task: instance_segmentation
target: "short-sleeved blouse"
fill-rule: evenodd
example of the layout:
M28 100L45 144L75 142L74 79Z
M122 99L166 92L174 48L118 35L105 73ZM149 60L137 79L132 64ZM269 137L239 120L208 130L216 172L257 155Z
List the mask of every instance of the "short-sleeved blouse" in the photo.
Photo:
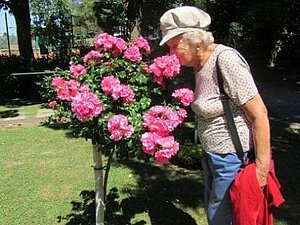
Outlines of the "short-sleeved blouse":
M253 98L258 92L249 67L245 59L234 49L221 45L217 45L207 62L200 71L196 73L195 78L196 85L195 88L195 99L191 106L198 119L197 129L200 141L203 148L207 152L223 154L235 152L234 146L229 132L221 99L221 95L219 89L217 79L216 64L217 56L224 83L224 89L230 98L231 107L234 119L244 152L253 148L252 131L251 125L245 114L240 107L242 105Z

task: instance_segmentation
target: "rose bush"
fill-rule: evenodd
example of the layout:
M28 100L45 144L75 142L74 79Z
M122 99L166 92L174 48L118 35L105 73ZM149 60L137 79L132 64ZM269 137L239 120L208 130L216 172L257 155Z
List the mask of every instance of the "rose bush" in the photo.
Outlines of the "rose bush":
M186 111L183 107L189 106L193 99L193 92L185 88L177 90L172 94L174 102L167 102L165 90L165 80L180 74L180 67L179 62L175 55L167 55L156 58L149 64L150 47L146 39L141 36L130 42L126 42L121 38L117 38L105 33L97 36L95 40L95 49L91 51L82 58L72 58L69 71L56 69L53 76L45 77L42 84L44 91L43 95L49 102L49 107L53 108L55 113L49 120L54 121L67 121L73 134L83 136L88 139L92 139L103 146L103 149L109 153L114 146L117 150L117 157L134 157L143 158L147 155L153 155L157 163L166 163L179 151L179 144L171 134L184 120L187 115Z

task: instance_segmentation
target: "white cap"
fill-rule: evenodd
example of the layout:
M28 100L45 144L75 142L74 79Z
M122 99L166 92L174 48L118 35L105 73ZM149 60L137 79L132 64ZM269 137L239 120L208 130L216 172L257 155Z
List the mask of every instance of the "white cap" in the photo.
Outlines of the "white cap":
M162 45L172 38L180 34L201 29L206 31L211 23L211 17L207 13L202 10L195 7L189 6L176 7L178 8L171 9L164 13L160 19L161 28L163 37L159 45Z

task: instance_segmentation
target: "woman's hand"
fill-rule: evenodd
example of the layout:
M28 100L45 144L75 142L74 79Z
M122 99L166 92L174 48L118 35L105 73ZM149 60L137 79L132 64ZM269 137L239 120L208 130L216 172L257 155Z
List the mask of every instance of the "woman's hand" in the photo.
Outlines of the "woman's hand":
M256 166L256 176L260 187L264 187L267 183L268 169L263 168L257 165Z

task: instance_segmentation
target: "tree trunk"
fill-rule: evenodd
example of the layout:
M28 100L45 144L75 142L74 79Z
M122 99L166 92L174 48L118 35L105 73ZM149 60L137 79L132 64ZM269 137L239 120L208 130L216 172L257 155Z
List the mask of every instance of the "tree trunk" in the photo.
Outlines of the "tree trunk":
M275 67L276 60L279 52L281 51L282 47L282 41L280 40L276 40L273 44L273 46L270 57L269 61L269 65L267 66L271 67Z
M128 2L127 9L127 16L129 20L128 22L131 31L130 34L130 38L133 39L137 38L141 33L141 31L142 7L143 1L131 0Z
M103 171L103 165L102 158L101 145L93 139L93 155L94 165L95 185L95 190L96 196L95 194L96 218L96 225L104 225L105 206L104 197L104 192Z
M114 153L116 149L116 146L114 146L114 149L113 147L109 155L107 162L107 164L104 177L104 198L106 202L107 199L107 195L106 197L107 191L108 182L109 174L110 170L112 161L113 159Z
M31 38L30 23L29 2L30 1L26 0L21 1L15 0L16 1L11 1L11 6L10 4L11 10L15 17L17 29L17 34L20 56L24 57L25 62L30 62L34 57L32 47Z

